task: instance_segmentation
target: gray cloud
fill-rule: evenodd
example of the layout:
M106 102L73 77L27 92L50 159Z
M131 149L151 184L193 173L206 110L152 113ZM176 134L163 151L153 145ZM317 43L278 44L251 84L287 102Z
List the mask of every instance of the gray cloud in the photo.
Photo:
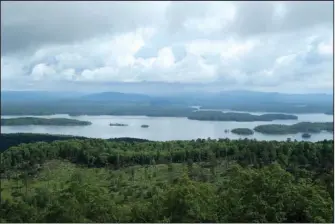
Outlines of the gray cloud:
M289 87L296 85L295 90L319 90L331 89L332 75L333 36L332 31L332 2L28 2L1 2L1 33L2 55L1 59L2 85L6 88L52 88L77 88L90 85L106 88L106 83L115 82L158 82L167 83L176 82L192 84L203 83L210 89L219 88L223 89L234 88L264 89L269 88L287 91ZM50 83L63 83L55 86Z
M333 11L332 2L298 2L240 2L236 3L236 16L233 22L229 27L229 31L235 32L241 35L251 35L265 33L278 32L297 31L306 28L310 28L316 25L320 25L332 27L332 19Z
M151 25L159 20L164 6L160 6L153 2L115 2L111 4L108 2L1 2L1 19L2 53L4 54L29 47L36 48L43 44L62 43L71 43L84 40L106 34L112 34L132 31L140 26L147 25ZM155 10L151 9L155 6Z

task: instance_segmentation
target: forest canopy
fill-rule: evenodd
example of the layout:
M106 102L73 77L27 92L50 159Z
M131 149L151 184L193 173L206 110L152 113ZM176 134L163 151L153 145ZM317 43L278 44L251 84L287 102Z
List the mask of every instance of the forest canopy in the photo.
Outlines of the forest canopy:
M275 141L233 140L228 139L156 142L140 142L129 139L118 140L82 139L68 136L62 140L43 142L43 135L35 136L29 135L39 142L26 144L20 141L20 135L11 135L12 146L1 154L1 177L2 185L0 221L5 222L219 222L333 222L333 141L326 140L317 143L290 141L283 142ZM24 142L30 137L26 135Z

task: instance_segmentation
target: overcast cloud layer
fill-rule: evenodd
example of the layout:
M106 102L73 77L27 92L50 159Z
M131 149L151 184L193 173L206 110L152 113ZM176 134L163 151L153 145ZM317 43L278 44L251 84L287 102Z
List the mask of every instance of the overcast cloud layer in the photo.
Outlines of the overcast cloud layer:
M177 82L195 84L204 83L208 87L213 86L222 90L229 89L245 89L290 92L332 92L333 84L333 2L1 2L1 88L14 90L29 89L72 90L87 89L90 85L98 91L100 86L103 90L113 90L106 88L106 83L151 81L156 82Z

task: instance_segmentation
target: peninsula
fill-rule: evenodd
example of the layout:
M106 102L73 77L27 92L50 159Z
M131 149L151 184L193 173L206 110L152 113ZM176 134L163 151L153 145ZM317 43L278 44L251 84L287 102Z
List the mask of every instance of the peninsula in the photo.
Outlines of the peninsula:
M189 115L188 119L192 120L211 121L231 121L242 122L263 121L284 120L296 120L299 118L295 115L283 114L270 114L254 115L249 113L245 113L229 112L225 113L220 111L196 111Z
M82 121L73 119L61 118L48 118L28 117L20 117L18 118L2 118L1 121L1 126L12 126L33 125L37 125L58 126L82 126L91 125L92 123L88 121Z

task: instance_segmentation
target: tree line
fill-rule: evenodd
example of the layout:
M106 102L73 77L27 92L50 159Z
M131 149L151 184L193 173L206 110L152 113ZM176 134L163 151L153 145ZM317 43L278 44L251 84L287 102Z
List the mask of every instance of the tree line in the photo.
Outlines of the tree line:
M38 142L34 144L22 144L11 148L2 153L2 165L8 168L12 168L24 161L35 162L44 162L45 160L58 158L67 159L76 163L81 163L96 167L103 167L107 165L116 166L128 166L137 164L141 165L150 164L153 160L164 163L168 161L175 162L185 162L189 159L195 162L199 162L207 160L212 156L239 161L240 165L248 165L259 166L268 165L275 161L286 166L291 164L301 166L311 166L315 168L328 167L333 167L333 140L326 140L315 143L294 141L290 142L246 140L231 140L227 139L211 140L200 139L189 141L147 142L135 144L121 141L121 142L108 141L100 139L89 139L81 140L73 139L65 141L54 141L48 144L45 142Z

